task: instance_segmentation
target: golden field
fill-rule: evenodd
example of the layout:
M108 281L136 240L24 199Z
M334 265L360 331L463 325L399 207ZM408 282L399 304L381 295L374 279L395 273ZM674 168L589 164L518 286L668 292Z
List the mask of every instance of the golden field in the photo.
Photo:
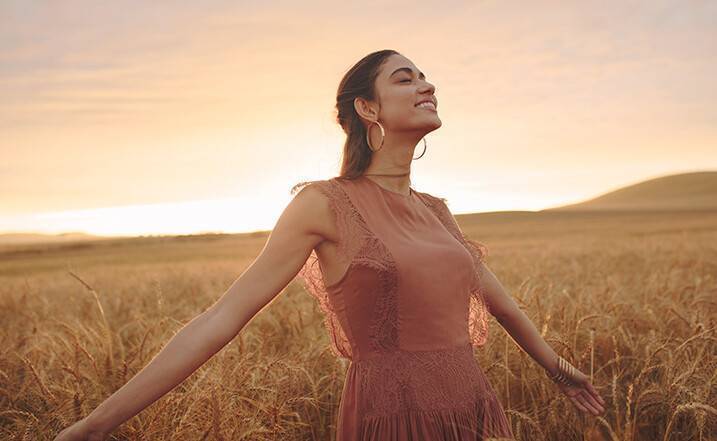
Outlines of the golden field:
M589 375L606 401L606 412L601 418L580 413L544 375L541 369L493 319L488 343L475 354L501 399L518 440L717 440L717 211L703 211L567 212L499 212L456 217L467 235L489 246L488 265L555 350ZM0 250L0 293L2 329L0 345L0 440L51 440L58 431L89 412L149 362L175 332L218 299L259 253L269 233L165 237L6 246ZM321 311L297 278L249 323L235 339L175 389L118 428L110 439L151 440L331 440L346 366L330 352Z

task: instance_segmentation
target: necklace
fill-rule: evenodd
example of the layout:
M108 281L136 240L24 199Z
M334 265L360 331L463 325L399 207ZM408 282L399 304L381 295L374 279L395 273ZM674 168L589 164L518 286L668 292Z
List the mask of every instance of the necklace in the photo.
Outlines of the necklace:
M409 172L405 172L407 173L399 174L364 174L364 176L393 176L397 177L409 175L411 173Z
M382 176L397 177L406 176L410 174L410 172L405 172L407 173L399 174L363 174L363 176ZM391 191L392 193L396 193L401 195L404 196L409 196L413 194L413 191L409 185L409 195L404 195L398 192L392 190L384 189L387 191ZM377 182L376 185L378 185Z

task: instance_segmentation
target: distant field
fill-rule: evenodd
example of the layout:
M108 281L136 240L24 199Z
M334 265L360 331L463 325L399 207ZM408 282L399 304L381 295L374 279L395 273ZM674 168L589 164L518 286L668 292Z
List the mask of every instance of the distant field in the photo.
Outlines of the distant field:
M488 265L554 348L590 376L606 401L606 415L598 418L579 413L544 376L541 369L493 319L488 343L475 354L496 389L519 440L717 440L717 211L660 211L650 212L499 212L457 217L466 234L489 246ZM63 427L86 414L141 369L185 323L211 305L258 255L269 233L247 235L218 235L91 241L72 243L9 245L0 248L0 439L49 440ZM331 440L346 366L331 355L319 308L296 279L246 326L238 337L178 387L115 431L112 439Z

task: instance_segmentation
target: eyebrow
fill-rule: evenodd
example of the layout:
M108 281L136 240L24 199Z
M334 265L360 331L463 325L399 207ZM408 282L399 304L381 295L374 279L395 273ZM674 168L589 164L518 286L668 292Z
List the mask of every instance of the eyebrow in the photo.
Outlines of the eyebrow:
M414 73L412 69L408 67L400 67L393 71L389 77L389 78L393 76L395 74L401 71L405 71L410 74ZM419 78L425 80L426 78L424 74L424 73L419 71Z

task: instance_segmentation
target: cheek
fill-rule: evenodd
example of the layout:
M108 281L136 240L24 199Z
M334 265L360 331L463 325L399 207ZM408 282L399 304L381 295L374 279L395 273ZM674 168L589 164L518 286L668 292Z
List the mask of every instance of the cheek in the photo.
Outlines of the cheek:
M387 99L385 108L386 112L394 115L401 114L406 114L406 112L415 108L415 103L416 99L415 94L407 90L403 91L399 91L392 93L390 97Z

